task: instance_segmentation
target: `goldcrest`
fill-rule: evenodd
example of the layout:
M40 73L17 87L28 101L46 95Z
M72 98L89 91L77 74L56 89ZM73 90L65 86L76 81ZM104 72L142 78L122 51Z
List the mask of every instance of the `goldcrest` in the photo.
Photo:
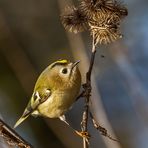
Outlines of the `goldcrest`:
M79 93L81 85L81 75L78 66L79 61L73 63L69 61L65 60L58 60L47 67L40 75L36 82L32 96L23 114L19 120L15 124L14 128L21 124L25 119L31 115L36 116L42 116L52 118L59 118L62 120L64 120L63 116L65 113L72 105L75 101Z

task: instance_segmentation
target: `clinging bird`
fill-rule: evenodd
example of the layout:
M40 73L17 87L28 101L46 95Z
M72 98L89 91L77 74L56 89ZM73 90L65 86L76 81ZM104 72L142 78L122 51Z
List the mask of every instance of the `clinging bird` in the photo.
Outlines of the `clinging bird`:
M59 118L67 124L69 125L66 120L64 115L75 101L79 93L81 85L81 75L78 66L79 61L73 63L69 61L65 60L58 60L47 67L40 75L36 82L32 96L27 106L24 111L23 115L21 117L16 123L14 127L15 128L20 124L28 117L31 115L34 116L42 116L50 118Z

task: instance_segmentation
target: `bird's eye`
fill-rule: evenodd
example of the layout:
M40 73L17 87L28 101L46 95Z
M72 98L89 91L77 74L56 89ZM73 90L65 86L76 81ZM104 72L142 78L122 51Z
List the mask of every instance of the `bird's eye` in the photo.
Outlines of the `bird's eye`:
M63 68L65 69L62 69L62 73L65 74L69 73L68 72L67 68Z

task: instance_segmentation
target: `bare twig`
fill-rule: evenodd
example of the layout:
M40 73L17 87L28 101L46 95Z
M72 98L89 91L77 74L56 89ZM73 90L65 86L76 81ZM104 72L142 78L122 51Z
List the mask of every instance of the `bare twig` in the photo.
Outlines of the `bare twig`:
M94 63L96 50L95 48L94 41L94 35L93 37L93 41L92 45L91 58L89 68L87 73L86 74L86 82L83 86L85 91L85 108L83 114L81 125L82 129L83 132L87 132L88 115L89 113L89 104L91 93L91 75ZM89 144L88 140L85 136L83 139L83 148L88 148L88 144Z
M32 146L19 135L10 127L3 121L0 119L0 136L3 137L4 140L11 146L16 146L20 148L33 148L33 146Z
M92 121L95 128L100 131L100 132L103 136L107 137L112 140L115 141L119 141L117 140L110 135L108 133L106 129L98 124L94 118L92 114L89 109L89 105L91 93L91 88L92 90L91 83L91 75L94 63L96 50L94 39L94 34L93 36L92 49L91 54L91 58L89 68L87 73L86 74L86 82L83 86L84 90L80 95L79 97L85 97L85 108L83 114L81 125L83 133L84 132L88 132L87 128L88 118L89 114L90 116ZM83 148L88 148L89 144L89 138L88 140L85 136L83 139Z
M77 96L76 101L80 99L82 97L84 97L85 91L84 90Z
M114 138L110 135L108 134L107 129L100 125L98 123L93 116L90 110L89 113L94 126L98 131L99 129L99 131L101 134L102 135L109 138L110 139L114 141L120 142L118 140Z

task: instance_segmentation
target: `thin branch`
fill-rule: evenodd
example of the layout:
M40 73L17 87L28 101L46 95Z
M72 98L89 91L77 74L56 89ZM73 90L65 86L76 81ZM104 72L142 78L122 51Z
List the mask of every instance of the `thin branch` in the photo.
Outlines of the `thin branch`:
M82 97L84 97L85 91L84 90L77 96L76 101L80 99Z
M94 118L91 112L89 111L90 116L94 126L98 131L99 129L99 131L101 134L102 135L109 138L110 139L114 141L120 142L118 140L114 138L110 135L108 134L107 129L97 123L97 122Z
M92 48L91 54L91 58L88 72L86 74L86 83L89 84L91 83L91 76L92 70L94 63L95 57L96 49L94 41L94 33L93 35ZM89 82L88 83L88 81L89 81Z
M31 145L26 141L19 135L10 127L3 121L0 119L0 136L3 137L4 140L11 146L16 146L20 148L33 148L33 146Z
M87 73L86 74L86 84L83 85L85 92L85 108L83 114L81 125L82 130L83 132L87 132L87 128L88 124L87 125L88 121L89 109L89 104L91 93L91 75L94 63L96 50L95 48L94 41L94 35L93 37L93 41L92 45L91 58L89 68ZM83 139L83 148L88 148L89 146L89 140L88 142L89 138L88 140L85 136Z

